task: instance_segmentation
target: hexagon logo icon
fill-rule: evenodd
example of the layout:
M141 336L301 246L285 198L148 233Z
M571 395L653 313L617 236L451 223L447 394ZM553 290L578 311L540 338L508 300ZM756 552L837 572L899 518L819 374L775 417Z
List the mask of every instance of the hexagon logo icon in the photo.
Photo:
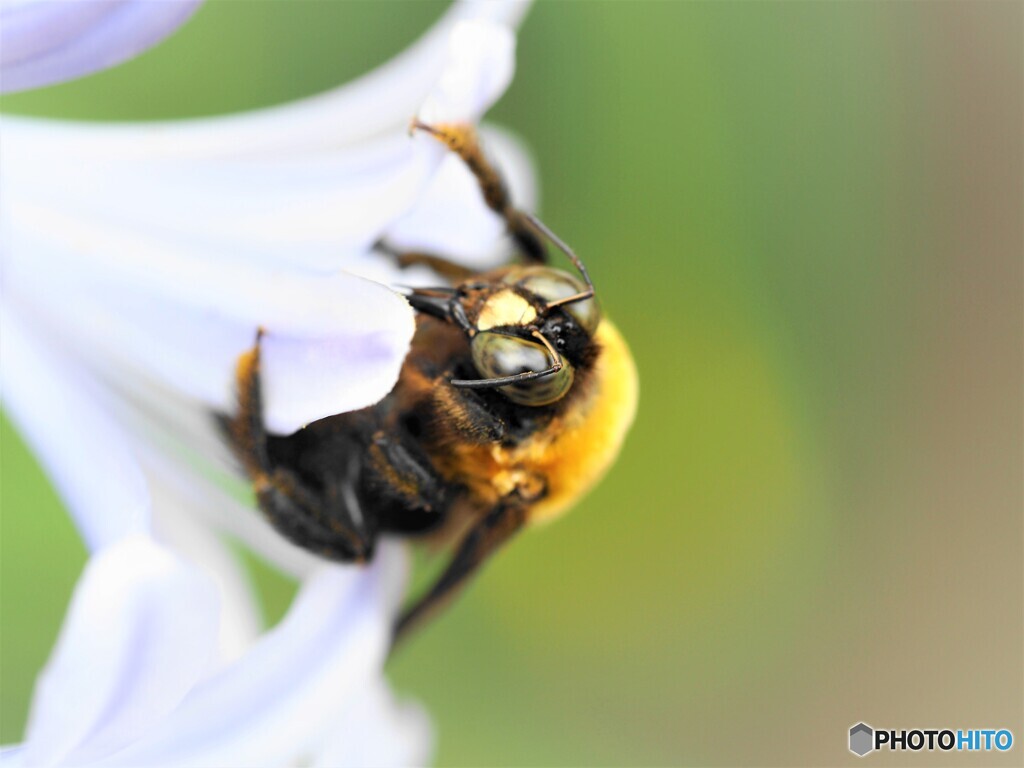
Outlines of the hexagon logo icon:
M849 750L858 756L863 757L873 751L873 727L861 722L850 728L849 733Z

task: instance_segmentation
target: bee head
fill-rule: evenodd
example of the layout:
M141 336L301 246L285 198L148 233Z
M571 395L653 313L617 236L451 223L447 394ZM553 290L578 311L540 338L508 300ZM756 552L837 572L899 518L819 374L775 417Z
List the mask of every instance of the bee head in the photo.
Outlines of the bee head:
M408 297L415 308L459 325L467 335L475 368L481 379L453 379L454 386L480 389L495 388L515 403L531 406L548 405L561 399L572 387L577 367L586 363L593 349L592 337L600 321L600 311L591 289L569 273L545 266L510 267L462 284L456 288L416 290Z
M561 399L572 387L576 368L587 361L594 349L592 338L600 321L600 311L595 298L593 285L585 267L573 251L536 218L524 213L531 226L567 254L580 273L582 280L564 271L546 266L514 266L465 282L454 288L416 289L408 297L414 308L459 325L468 336L474 365L481 379L452 379L453 386L477 389L496 389L515 403L530 406L548 405Z

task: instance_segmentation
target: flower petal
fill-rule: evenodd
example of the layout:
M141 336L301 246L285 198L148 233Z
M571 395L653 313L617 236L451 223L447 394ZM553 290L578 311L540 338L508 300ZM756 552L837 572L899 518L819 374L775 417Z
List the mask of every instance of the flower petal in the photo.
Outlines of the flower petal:
M395 768L429 765L434 741L430 718L422 708L414 703L397 701L382 678L377 678L337 720L335 726L327 730L329 735L324 745L314 752L313 765L319 768ZM393 736L398 733L404 737L397 739Z
M178 124L118 127L53 127L39 121L5 121L3 215L5 304L69 359L66 368L103 381L85 411L141 412L154 389L200 412L233 410L232 372L237 356L252 344L257 326L265 329L261 375L270 430L287 433L316 418L373 403L393 385L413 330L413 314L403 299L379 285L340 272L343 267L378 275L382 269L368 262L371 245L420 198L444 154L435 142L398 136L421 103L431 118L476 121L511 78L513 39L508 31L482 22L455 24L461 17L522 15L519 3L461 3L413 52L350 89L251 115ZM25 751L9 754L28 763L99 761L111 765L399 764L426 760L430 730L418 709L396 706L380 677L401 588L401 552L386 544L368 569L322 566L310 577L285 620L244 654L203 681L218 642L217 587L146 537L128 537L100 552L89 565L48 672L41 681ZM185 525L158 530L171 542L223 561L220 546ZM461 242L471 256L477 243L500 237L501 222L482 210L485 225ZM214 505L216 498L197 484L195 498L174 490L175 505ZM240 595L231 576L218 587L230 600ZM230 644L236 653L247 643L251 627ZM324 740L345 717L349 726Z
M37 152L20 153L17 140L4 142L4 228L7 232L5 276L40 318L71 328L81 350L102 349L94 365L106 370L102 357L134 361L142 371L223 412L234 406L231 373L237 356L251 345L257 326L267 329L263 372L267 426L276 433L290 433L317 418L370 405L384 396L394 383L414 328L412 311L400 296L336 273L320 277L296 271L311 257L321 270L344 264L345 248L364 253L375 239L413 204L440 158L440 147L388 140L354 151L323 168L320 159L209 165L126 164L77 162L71 167ZM463 22L456 26L435 97L472 118L488 106L507 85L512 66L512 38L507 29L483 22Z
M482 271L506 261L513 248L507 237L504 221L487 207L476 179L459 158L449 153L414 208L391 227L384 236L388 245L399 251L434 253ZM528 152L519 140L509 133L491 125L480 130L481 140L489 159L504 177L511 198L517 207L527 210L536 210L538 194L532 161ZM409 280L403 276L403 283L410 284Z
M382 286L350 275L297 274L253 265L246 269L211 254L179 253L160 242L122 233L88 220L57 217L51 211L36 225L33 211L10 205L10 247L4 261L4 277L11 298L24 304L37 323L49 323L52 336L86 352L85 361L101 372L115 366L136 372L134 379L152 378L223 413L235 410L233 371L239 355L252 347L259 327L266 329L262 378L265 394L265 420L270 431L288 434L323 416L364 407L377 401L393 387L414 329L413 313L403 298Z
M407 123L420 104L411 103L401 124L374 140L343 148L335 144L289 156L279 152L240 160L227 151L221 157L172 161L176 142L168 141L144 159L125 152L118 156L67 155L65 147L33 140L46 129L26 130L19 119L5 119L2 155L4 197L43 210L63 210L116 225L128 225L185 248L196 242L229 254L244 254L246 264L267 259L292 267L310 266L326 271L339 268L346 253L365 252L391 223L410 208L422 192L444 153L432 140L411 140L406 134ZM514 65L513 36L507 28L483 22L459 22L451 36L446 63L428 97L428 103L447 103L450 118L475 122L506 88ZM182 124L164 123L167 136L178 136L185 130ZM78 130L85 135L93 129L82 125Z
M179 483L187 486L173 491L185 500L183 504L172 508L157 503L154 508L154 527L158 531L184 524L177 518L189 518L187 525L200 527L235 540L273 564L283 572L297 579L304 579L324 564L322 560L307 550L293 544L278 533L252 503L243 503L240 499L251 495L251 489L233 471L230 476L209 467L203 474L196 471L196 463L209 464L207 456L188 442L180 442L176 433L179 419L172 417L173 423L164 424L160 434L152 434L153 424L139 425L139 419L152 415L154 409L141 407L125 418L135 427L145 431L148 440L139 446L140 459L148 476L168 485ZM216 440L219 447L223 447L224 441L218 436ZM185 419L192 418L188 413L181 413Z
M204 502L201 489L189 481L182 467L170 477L150 471L147 466L147 477L153 494L155 535L161 543L180 553L201 568L216 586L221 609L219 620L219 658L223 661L231 661L241 656L254 642L262 629L262 621L257 600L247 576L237 557L221 540L211 527L203 523L193 511L193 507Z
M4 3L0 8L0 92L15 92L77 78L122 63L163 40L191 17L202 0L176 0L172 2L153 2L149 0L80 0L74 3L45 0L32 0L28 2Z
M103 764L115 765L172 764L179 766L249 766L294 764L304 760L320 745L320 734L336 725L338 713L361 700L379 675L387 649L396 572L404 569L403 553L398 549L385 546L368 568L325 566L307 581L285 619L238 661L197 687L157 731ZM392 732L391 739L404 739L408 734ZM412 736L421 739L418 729Z
M324 416L363 408L379 401L395 384L414 329L413 317L402 307L402 313L386 310L399 330L392 334L381 331L373 335L335 337L316 341L272 335L265 337L262 353L263 365L264 421L269 432L289 434Z
M97 386L83 372L55 358L33 333L28 331L7 305L0 307L0 385L5 409L44 467L70 511L87 545L96 550L130 534L147 531L149 524L150 499L146 483L129 446L128 438L91 395Z
M9 745L0 747L0 766L7 768L19 768L25 765L25 750L23 745Z
M82 124L33 119L4 118L4 142L17 144L20 150L42 155L56 153L80 159L96 155L127 160L154 157L242 157L266 154L307 153L333 147L352 146L391 131L402 131L428 97L448 61L449 34L459 21L474 20L516 27L530 6L528 0L459 1L423 36L406 51L367 75L320 95L282 105L238 114L210 118L130 124ZM490 105L480 105L476 118Z
M46 765L91 760L111 752L138 738L175 708L214 658L217 639L217 592L202 574L144 536L131 536L101 551L89 562L76 590L55 650L37 684L25 747L25 764Z
M480 104L489 105L505 91L513 78L515 38L511 30L503 25L478 21L459 21L454 25L449 39L448 62L419 112L419 118L428 123L474 121L480 115Z
M156 532L173 531L182 523L177 518L189 518L188 524L237 541L294 578L303 580L324 564L322 559L283 538L253 506L251 486L241 476L221 432L209 412L177 394L155 384L126 391L116 383L130 377L115 369L110 371L111 388L97 393L103 407L136 438L133 451L154 491L152 526ZM163 489L180 499L176 506L160 502Z
M77 159L70 167L66 157L20 151L16 139L1 146L4 192L13 202L45 210L59 210L138 232L185 249L194 246L222 252L221 259L275 264L285 268L311 268L326 272L338 269L348 254L368 250L388 225L416 202L438 164L402 132L357 148L337 149L294 158L211 159L170 162L157 157L135 162Z

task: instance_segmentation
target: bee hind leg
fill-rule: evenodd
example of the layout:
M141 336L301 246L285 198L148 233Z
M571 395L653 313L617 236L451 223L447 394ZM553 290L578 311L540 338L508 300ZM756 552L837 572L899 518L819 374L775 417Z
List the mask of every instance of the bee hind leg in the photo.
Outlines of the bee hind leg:
M513 206L507 187L500 173L485 156L474 126L467 124L427 124L416 119L410 126L411 131L422 130L444 144L462 160L478 181L485 203L505 220L508 231L528 260L537 263L547 263L546 252L543 246L543 238L529 218L521 211Z
M511 502L503 502L475 525L465 536L444 572L430 588L404 611L396 623L393 633L393 647L409 636L413 629L452 598L469 577L479 568L489 555L509 540L525 523L525 513L523 507Z
M347 562L365 562L372 554L377 531L367 527L367 518L363 516L353 495L340 492L327 493L308 484L294 471L273 461L268 448L268 437L263 421L260 381L260 362L261 330L253 348L240 358L237 369L238 411L234 417L221 420L236 455L250 478L261 510L276 530L295 544L329 559ZM358 474L358 466L353 464L347 474L351 477Z
M378 518L381 531L412 535L426 533L441 525L449 505L449 496L444 481L438 474L428 458L414 440L405 439L400 433L386 434L381 430L373 435L364 474L364 488Z

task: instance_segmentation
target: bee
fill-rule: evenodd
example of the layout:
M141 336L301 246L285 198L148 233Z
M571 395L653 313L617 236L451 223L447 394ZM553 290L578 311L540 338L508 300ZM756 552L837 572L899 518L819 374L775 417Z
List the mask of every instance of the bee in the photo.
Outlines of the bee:
M431 134L461 158L477 178L486 204L503 218L525 261L476 275L442 258L427 254L394 254L402 266L424 262L452 281L450 285L410 290L406 297L417 313L416 331L395 387L381 401L364 409L323 418L290 435L269 435L263 423L260 388L260 342L240 358L237 369L238 410L222 422L232 447L250 479L261 510L277 530L294 543L333 561L368 562L381 535L431 540L452 547L453 555L436 582L404 610L393 629L396 642L455 593L489 556L522 529L560 516L601 478L616 457L637 409L637 375L631 355L616 327L602 315L588 271L576 254L535 216L514 208L500 174L485 158L472 126L413 123L412 129ZM565 253L579 276L547 265L546 243Z

